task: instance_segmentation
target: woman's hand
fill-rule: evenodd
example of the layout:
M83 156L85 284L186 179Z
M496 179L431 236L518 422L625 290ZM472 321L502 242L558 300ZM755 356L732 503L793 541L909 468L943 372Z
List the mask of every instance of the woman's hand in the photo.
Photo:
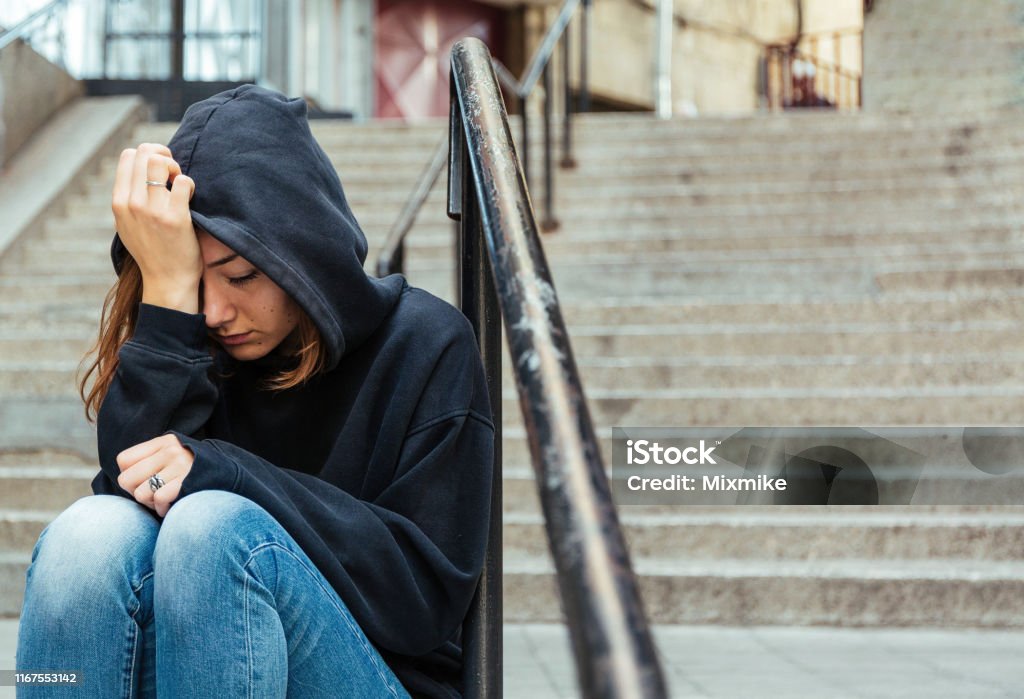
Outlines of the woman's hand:
M120 155L112 197L112 209L120 238L140 268L143 280L143 302L197 314L199 286L202 275L202 257L189 212L189 202L194 192L194 182L182 173L180 166L172 159L170 150L164 145L143 143L136 149L126 149ZM164 186L146 185L147 181L171 183L170 192Z
M167 434L136 445L123 451L115 458L121 473L117 480L119 485L125 490L131 493L137 502L155 511L160 517L164 517L179 494L182 482L190 471L194 461L194 455L191 450L183 446L175 435ZM154 492L150 487L148 482L150 477L158 474L165 484Z

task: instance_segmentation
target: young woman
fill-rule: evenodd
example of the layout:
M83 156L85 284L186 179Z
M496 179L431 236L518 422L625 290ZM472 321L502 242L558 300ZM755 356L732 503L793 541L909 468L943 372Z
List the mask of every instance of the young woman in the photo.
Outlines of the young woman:
M90 390L81 382L88 415L97 414L100 472L92 483L94 495L77 501L43 531L32 555L19 634L18 671L73 669L82 673L83 685L37 689L49 695L199 697L454 697L460 694L460 629L483 564L494 440L489 400L472 329L458 310L396 276L374 280L362 270L368 248L331 162L310 134L304 102L248 84L191 106L168 147L146 144L122 153L112 197L117 230L111 252L118 278L105 306Z

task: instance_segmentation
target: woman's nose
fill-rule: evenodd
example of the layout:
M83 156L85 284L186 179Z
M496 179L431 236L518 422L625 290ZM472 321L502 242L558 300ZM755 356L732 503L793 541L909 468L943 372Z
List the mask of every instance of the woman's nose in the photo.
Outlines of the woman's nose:
M205 314L207 327L216 328L225 325L233 319L234 307L224 294L218 293L216 289L204 284L201 290L200 303L201 312Z

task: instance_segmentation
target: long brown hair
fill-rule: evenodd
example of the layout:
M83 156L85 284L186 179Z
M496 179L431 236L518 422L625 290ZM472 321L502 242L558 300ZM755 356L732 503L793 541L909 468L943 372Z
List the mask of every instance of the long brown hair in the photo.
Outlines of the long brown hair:
M119 350L134 334L138 316L138 306L142 298L142 278L140 268L131 256L126 253L119 277L105 297L100 322L98 339L84 357L80 366L79 393L84 403L87 421L94 422L115 375L119 362ZM326 348L316 326L305 312L299 309L299 321L291 336L281 343L292 348L287 355L298 358L297 365L270 377L263 386L267 390L284 390L303 384L324 369L326 361ZM81 368L94 354L95 358L82 375ZM209 348L212 355L217 345L211 339ZM95 373L95 381L88 387L89 380Z

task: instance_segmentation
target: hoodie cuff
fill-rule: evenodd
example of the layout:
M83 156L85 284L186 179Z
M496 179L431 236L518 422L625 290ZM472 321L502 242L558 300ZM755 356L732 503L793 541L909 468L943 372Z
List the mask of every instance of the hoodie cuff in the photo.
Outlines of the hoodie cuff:
M157 351L166 352L190 358L210 358L209 352L206 347L207 330L204 314L191 314L176 310L144 303L140 303L136 327L131 342Z
M192 467L183 480L176 501L193 493L208 490L220 490L235 492L239 475L239 465L210 444L175 431L170 431L164 434L174 434L183 446L191 450L194 455Z

